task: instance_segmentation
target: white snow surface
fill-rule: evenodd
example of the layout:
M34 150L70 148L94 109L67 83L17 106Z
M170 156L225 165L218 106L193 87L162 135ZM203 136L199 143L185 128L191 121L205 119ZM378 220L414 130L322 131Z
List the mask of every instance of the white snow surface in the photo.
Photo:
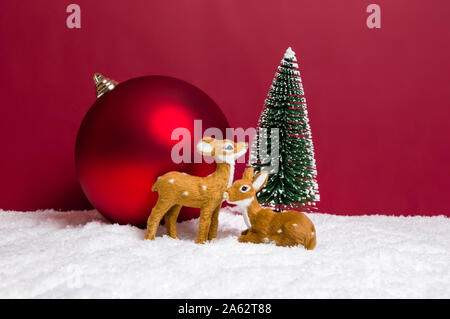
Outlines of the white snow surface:
M392 298L450 298L450 219L445 217L341 216L325 214L309 214L317 229L318 244L315 250L308 251L301 247L277 247L273 244L241 244L236 239L245 226L243 219L229 208L223 208L220 215L218 238L203 245L194 244L198 226L198 219L178 224L180 239L176 240L166 236L164 226L160 226L155 241L143 240L145 231L136 227L110 224L96 211L59 212L51 210L26 213L0 210L0 298L7 298Z

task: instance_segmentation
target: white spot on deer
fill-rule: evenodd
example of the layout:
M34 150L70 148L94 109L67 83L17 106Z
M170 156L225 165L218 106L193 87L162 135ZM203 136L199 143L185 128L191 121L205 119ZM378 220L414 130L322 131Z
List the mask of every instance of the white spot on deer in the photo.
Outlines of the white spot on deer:
M313 236L316 234L313 232L310 234Z
M206 185L202 185L202 189L205 190L207 189L207 186Z
M158 176L157 179L158 180L162 177L160 176Z
M280 229L276 232L278 233L282 233L282 229Z
M185 190L183 193L184 196L187 196L188 194L187 190L186 192Z
M174 181L174 179L169 179L168 181L171 185Z
M293 224L294 227L295 225L295 227L299 225L297 224Z

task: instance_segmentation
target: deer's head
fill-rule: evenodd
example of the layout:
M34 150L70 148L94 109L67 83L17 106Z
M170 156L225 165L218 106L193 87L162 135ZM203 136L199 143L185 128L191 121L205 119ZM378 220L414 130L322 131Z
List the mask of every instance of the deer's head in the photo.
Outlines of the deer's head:
M220 140L210 137L204 137L197 145L197 150L200 154L208 156L213 156L218 163L235 163L236 159L245 154L248 148L248 144L244 142L238 142L236 143L228 139Z
M247 168L243 174L242 179L235 181L232 186L228 188L224 194L224 199L229 203L234 204L242 208L246 209L250 205L254 198L257 192L262 189L262 188L268 179L268 171L263 171L253 177L254 172L254 168Z

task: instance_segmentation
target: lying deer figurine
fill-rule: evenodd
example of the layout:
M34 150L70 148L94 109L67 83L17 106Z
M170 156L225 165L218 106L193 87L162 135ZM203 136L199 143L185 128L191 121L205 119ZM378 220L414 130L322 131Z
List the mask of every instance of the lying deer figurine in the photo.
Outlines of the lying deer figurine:
M256 198L256 194L264 185L267 182L268 174L265 170L253 177L254 172L253 168L247 168L244 173L242 179L235 181L232 185L224 194L224 199L229 203L236 205L242 210L245 221L249 229L245 230L238 239L241 242L264 243L272 241L278 246L290 246L303 245L306 249L311 250L315 248L316 244L316 233L314 225L306 215L300 212L291 210L277 213L268 208L261 208Z
M165 216L165 223L168 235L173 238L177 238L176 223L178 215L182 206L201 208L198 234L197 235L196 243L204 243L207 239L210 240L217 236L218 218L219 213L223 199L224 190L231 186L234 175L234 167L236 159L245 154L248 148L247 143L242 142L236 143L230 140L217 140L210 137L206 137L197 144L197 150L200 154L208 156L213 156L217 164L216 171L207 177L199 177L177 172L169 172L158 178L151 190L158 192L158 199L148 219L147 226L146 239L154 240L156 234L157 228L163 216Z

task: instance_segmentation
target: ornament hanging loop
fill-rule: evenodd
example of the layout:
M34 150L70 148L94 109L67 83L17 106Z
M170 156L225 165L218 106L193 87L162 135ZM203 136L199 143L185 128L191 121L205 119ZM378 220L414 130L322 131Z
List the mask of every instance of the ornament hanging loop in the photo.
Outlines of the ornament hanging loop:
M104 94L114 89L118 82L111 79L105 77L99 73L95 73L93 77L94 83L95 83L96 89L97 98L99 98Z

